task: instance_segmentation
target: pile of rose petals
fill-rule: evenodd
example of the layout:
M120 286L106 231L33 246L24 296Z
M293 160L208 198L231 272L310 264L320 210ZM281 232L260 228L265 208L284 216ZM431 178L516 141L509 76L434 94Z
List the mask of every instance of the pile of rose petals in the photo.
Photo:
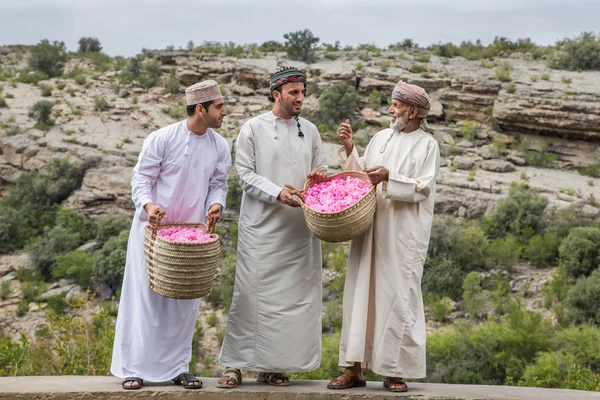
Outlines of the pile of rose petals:
M158 229L157 236L165 240L172 242L190 242L194 243L199 242L207 242L213 240L210 234L208 234L199 228L181 227L172 227L170 228Z
M338 212L353 205L357 202L369 192L372 186L368 183L360 179L351 177L343 178L337 177L329 181L317 183L309 188L305 194L305 205L316 211L329 213Z

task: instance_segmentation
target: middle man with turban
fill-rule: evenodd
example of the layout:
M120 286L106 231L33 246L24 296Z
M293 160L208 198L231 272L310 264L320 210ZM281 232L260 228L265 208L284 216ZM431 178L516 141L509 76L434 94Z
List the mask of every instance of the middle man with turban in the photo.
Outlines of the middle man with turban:
M319 368L321 355L322 261L320 242L307 227L297 197L303 196L300 191L284 189L285 183L301 189L308 177L324 176L325 155L320 135L315 125L299 116L306 93L306 75L296 68L289 67L278 70L271 76L269 100L275 104L272 111L255 117L244 124L237 139L235 164L238 181L243 191L239 223L237 259L234 292L224 339L219 359L220 363L227 366L218 383L219 388L232 388L242 383L241 370L258 372L258 381L279 386L289 385L289 379L284 373L312 371Z

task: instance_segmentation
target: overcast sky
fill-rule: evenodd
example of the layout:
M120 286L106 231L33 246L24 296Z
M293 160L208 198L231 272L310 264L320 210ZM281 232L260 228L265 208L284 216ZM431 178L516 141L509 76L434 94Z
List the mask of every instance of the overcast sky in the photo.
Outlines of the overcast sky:
M600 32L600 0L420 0L414 1L384 0L307 0L294 2L283 0L21 0L0 0L0 44L34 44L45 38L64 41L70 50L76 50L78 38L86 36L98 37L107 54L129 56L139 53L142 48L156 49L170 46L185 47L190 39L197 45L205 41L233 41L237 43L261 43L268 40L283 41L283 33L309 28L323 42L332 43L338 40L345 46L371 42L383 47L406 38L412 38L422 46L434 43L481 39L486 44L496 36L504 36L514 40L523 37L529 37L538 44L552 44L559 39L575 36L584 31Z

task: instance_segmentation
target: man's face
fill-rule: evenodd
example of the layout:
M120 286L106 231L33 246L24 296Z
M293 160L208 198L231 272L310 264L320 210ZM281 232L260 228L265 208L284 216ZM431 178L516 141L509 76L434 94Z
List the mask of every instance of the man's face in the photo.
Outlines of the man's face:
M406 103L395 99L393 99L390 107L388 111L392 118L392 120L389 127L399 132L406 128L410 120L414 118L411 114L413 107Z
M281 106L288 115L292 117L300 114L302 105L306 94L304 83L300 82L290 82L282 85L281 90L281 95L274 93L275 99L279 98Z
M209 107L208 112L203 113L204 118L210 128L216 129L222 126L223 119L227 114L223 99L221 98L214 101Z

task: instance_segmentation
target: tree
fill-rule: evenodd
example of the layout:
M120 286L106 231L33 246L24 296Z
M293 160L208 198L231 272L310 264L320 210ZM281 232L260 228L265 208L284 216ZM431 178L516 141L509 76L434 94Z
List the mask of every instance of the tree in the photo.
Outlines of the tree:
M33 47L32 47L29 60L30 67L45 73L50 77L60 76L65 63L67 60L67 52L64 42L55 41L51 44L48 40L44 39L40 43Z
M101 52L102 48L100 42L97 38L89 37L83 37L79 39L79 50L77 51L84 53L97 53Z
M292 32L284 34L286 53L293 59L311 63L314 59L314 50L320 39L314 36L310 30L306 29L302 31Z
M559 249L560 258L560 262L565 268L568 275L576 278L589 275L600 266L600 229L588 227L581 227L577 228L573 228L567 237L562 242Z
M51 119L52 109L54 105L54 101L45 100L41 100L36 103L31 107L29 111L28 116L33 119L39 124L49 125L53 125L53 121Z
M352 117L360 103L360 97L354 88L344 83L338 83L324 90L319 99L319 114L322 121L332 127L342 122L346 119Z
M588 277L579 279L575 285L570 289L566 299L566 304L568 311L568 315L570 320L576 323L585 323L600 324L600 307L597 306L600 302L600 270L596 270Z

